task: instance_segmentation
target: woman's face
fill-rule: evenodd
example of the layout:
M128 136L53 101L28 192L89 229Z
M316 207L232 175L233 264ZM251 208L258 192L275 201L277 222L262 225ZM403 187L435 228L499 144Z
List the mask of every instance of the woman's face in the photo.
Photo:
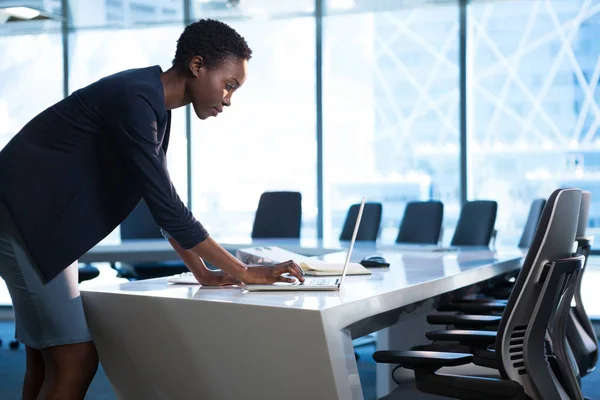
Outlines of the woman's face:
M190 69L193 76L188 85L188 93L195 112L199 119L204 120L211 116L215 117L222 112L224 107L231 105L231 98L234 92L245 82L247 74L247 60L234 57L225 58L216 68L210 69L206 68L201 57L197 56L192 59L190 63Z

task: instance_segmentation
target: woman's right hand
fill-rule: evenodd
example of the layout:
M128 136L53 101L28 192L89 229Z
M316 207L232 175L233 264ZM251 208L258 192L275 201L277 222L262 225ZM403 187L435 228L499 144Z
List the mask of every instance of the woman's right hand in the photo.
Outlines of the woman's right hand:
M295 279L287 277L281 275L288 273L297 278L300 282L304 282L304 273L298 264L291 260L282 263L270 266L249 266L246 270L244 276L239 279L246 284L271 284L277 282L284 282L293 283Z

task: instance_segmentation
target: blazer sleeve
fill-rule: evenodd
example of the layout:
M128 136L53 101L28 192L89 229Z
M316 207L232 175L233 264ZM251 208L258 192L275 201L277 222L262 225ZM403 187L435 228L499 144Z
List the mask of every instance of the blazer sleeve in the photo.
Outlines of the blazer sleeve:
M162 139L158 131L159 122L155 112L148 102L143 97L139 96L121 96L109 107L112 111L110 118L107 122L109 134L113 137L114 143L128 170L137 177L146 203L156 223L166 231L185 249L189 249L208 238L208 232L183 203L177 193L168 173L165 154L162 148Z

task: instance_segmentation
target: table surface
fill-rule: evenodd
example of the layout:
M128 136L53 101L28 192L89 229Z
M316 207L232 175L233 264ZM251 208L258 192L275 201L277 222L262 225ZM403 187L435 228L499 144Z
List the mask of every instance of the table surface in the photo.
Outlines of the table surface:
M497 252L489 250L475 249L463 250L455 252L402 252L389 249L376 251L392 264L390 268L371 268L372 275L348 275L339 291L321 291L249 292L237 287L231 288L204 287L199 285L177 284L169 284L166 278L160 278L122 283L118 283L82 289L89 292L117 293L142 296L152 296L201 301L214 301L249 305L277 307L307 310L323 310L358 301L399 291L415 290L420 291L429 284L439 284L441 280L449 280L468 272L478 274L483 266L496 266L513 261L523 254L518 251L507 251ZM336 252L319 258L335 262L344 262L346 252ZM352 261L360 261L365 255L373 253L370 249L364 249L359 247L353 250Z

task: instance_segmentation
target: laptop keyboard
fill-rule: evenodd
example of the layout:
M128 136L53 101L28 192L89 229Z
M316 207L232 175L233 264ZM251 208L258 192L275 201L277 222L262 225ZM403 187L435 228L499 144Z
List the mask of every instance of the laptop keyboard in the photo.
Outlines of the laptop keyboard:
M321 286L336 285L337 283L338 278L305 278L305 280L304 285Z

